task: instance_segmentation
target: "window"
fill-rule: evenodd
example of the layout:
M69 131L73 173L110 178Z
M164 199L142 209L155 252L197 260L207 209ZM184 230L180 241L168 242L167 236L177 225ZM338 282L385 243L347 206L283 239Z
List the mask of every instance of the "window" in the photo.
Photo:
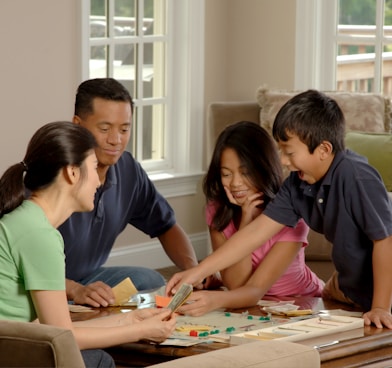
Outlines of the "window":
M101 77L112 77L122 82L132 95L135 103L131 138L128 149L142 165L154 181L160 185L167 185L166 196L194 193L202 169L203 99L203 52L203 36L204 2L199 0L83 0L82 5L82 79Z
M350 91L383 93L385 95L392 96L392 0L335 0L310 2L305 0L298 0L297 5L297 17L302 21L298 22L297 35L296 87L301 89L312 87L327 90L346 90ZM302 66L302 60L306 60Z

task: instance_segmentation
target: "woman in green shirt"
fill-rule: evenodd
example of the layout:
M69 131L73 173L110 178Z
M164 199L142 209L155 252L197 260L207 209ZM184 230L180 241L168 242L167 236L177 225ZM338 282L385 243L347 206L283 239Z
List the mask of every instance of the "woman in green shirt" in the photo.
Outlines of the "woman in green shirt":
M132 312L83 322L71 322L65 287L65 261L63 240L57 229L72 213L93 210L94 196L97 188L100 184L97 172L97 161L94 151L96 143L94 138L88 130L78 125L68 122L54 122L45 125L35 133L29 144L23 161L9 167L0 180L0 319L5 319L31 322L35 320L40 323L66 328L72 331L79 346L87 366L106 367L115 365L112 358L102 350L91 350L143 339L158 342L165 340L175 329L175 319L168 310L148 309L136 310ZM29 193L27 200L24 193Z

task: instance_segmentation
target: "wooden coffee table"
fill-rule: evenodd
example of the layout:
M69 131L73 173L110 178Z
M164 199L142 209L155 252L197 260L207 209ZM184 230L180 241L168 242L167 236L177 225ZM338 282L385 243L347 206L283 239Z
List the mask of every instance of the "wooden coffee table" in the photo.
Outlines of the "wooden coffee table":
M357 337L350 337L350 333L331 334L322 339L317 339L313 344L311 340L303 342L307 345L318 346L322 368L360 367L375 368L392 366L392 330L386 329L378 329L373 326L367 326L352 332ZM227 343L220 343L216 342L196 345L188 347L168 346L163 346L140 342L135 343L129 343L106 349L113 357L119 367L144 367L154 364L179 358L208 352L218 349L222 349L233 346ZM338 309L351 310L347 305L319 298L303 297L301 298L289 298L303 309L321 310L326 309ZM86 313L71 313L73 320L83 320L100 317L115 313L120 313L123 308L113 307L96 309L92 312ZM253 307L244 309L232 310L232 312L242 312L246 310L253 315L260 315L260 307ZM336 342L328 346L329 342Z

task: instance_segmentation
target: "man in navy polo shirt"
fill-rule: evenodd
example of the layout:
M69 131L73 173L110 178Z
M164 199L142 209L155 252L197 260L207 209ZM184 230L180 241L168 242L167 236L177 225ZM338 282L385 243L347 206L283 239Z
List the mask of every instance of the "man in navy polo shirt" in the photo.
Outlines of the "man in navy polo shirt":
M126 149L130 137L133 108L132 98L122 84L111 78L86 80L78 88L75 102L74 123L82 125L91 131L97 140L96 154L98 159L98 173L102 185L98 190L95 197L95 206L93 212L73 214L59 229L64 239L66 260L66 289L68 299L78 304L87 304L95 307L104 306L114 302L114 296L110 288L129 276L138 290L152 289L164 285L165 281L157 271L142 267L102 267L108 257L116 238L129 223L150 236L158 238L170 259L181 269L187 269L197 264L195 253L189 239L181 227L177 224L173 210L166 200L159 194L140 165Z

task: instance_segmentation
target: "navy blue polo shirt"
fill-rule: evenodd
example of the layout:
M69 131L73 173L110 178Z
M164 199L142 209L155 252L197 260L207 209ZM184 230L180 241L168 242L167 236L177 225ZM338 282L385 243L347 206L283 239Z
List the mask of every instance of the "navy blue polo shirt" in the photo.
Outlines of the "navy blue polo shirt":
M104 186L99 188L95 196L94 211L74 214L58 228L64 238L66 261L66 277L76 281L80 280L87 276L105 263L117 237L129 223L133 226L152 237L156 237L164 233L176 223L174 212L170 205L158 192L140 165L129 152L124 152L118 162L109 168Z
M332 251L332 258L339 275L339 286L346 296L360 305L366 310L370 309L373 295L373 281L372 262L373 240L380 240L392 235L392 205L379 173L367 163L367 159L349 150L337 154L324 178L315 184L310 185L300 179L296 172L290 173L276 197L265 209L264 214L276 221L287 226L295 226L299 218L303 218L310 228L324 235L333 244Z

